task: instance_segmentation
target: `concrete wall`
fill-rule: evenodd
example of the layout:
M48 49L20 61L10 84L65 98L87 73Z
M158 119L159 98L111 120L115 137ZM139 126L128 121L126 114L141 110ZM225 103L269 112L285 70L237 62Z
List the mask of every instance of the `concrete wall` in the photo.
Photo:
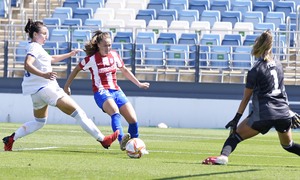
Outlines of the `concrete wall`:
M140 125L141 126L157 126L157 124L162 122L171 127L190 128L223 128L227 121L231 120L235 114L240 101L241 100L227 100L205 99L179 98L146 97L139 97L129 96L128 98L133 105L136 111ZM10 122L19 123L28 121L33 119L31 96L24 96L21 94L16 94L0 93L1 104L0 105L0 122ZM110 125L110 117L99 109L94 101L93 96L89 95L73 95L74 100L85 110L87 114L96 124L105 126ZM61 111L54 107L50 107L49 111L48 122L50 124L74 124L75 120L61 112ZM124 119L123 125L128 126Z

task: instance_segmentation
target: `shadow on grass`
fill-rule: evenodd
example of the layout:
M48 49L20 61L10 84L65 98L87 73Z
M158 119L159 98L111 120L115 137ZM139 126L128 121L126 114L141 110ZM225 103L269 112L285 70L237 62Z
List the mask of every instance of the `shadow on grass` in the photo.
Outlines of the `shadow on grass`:
M166 180L181 179L187 178L200 177L208 176L219 175L226 174L241 173L246 172L261 171L258 169L248 169L250 170L245 170L233 171L219 172L213 173L197 174L191 175L181 176L177 176L162 178L154 179L157 180Z

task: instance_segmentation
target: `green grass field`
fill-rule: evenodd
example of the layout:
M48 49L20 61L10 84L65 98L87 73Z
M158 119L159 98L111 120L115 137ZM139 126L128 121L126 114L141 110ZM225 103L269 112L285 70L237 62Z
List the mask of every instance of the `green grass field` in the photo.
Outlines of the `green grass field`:
M201 163L204 158L213 155L218 155L225 139L227 138L228 130L212 129L178 129L174 128L164 129L160 129L152 127L140 127L140 138L143 139L150 154L146 155L139 159L131 159L124 152L120 150L117 142L114 143L109 150L102 149L102 146L87 134L79 126L73 125L46 125L44 128L33 134L18 140L15 142L13 152L6 152L0 151L0 179L96 179L197 179L291 179L299 179L300 161L299 156L294 155L287 152L282 149L279 143L276 132L272 131L264 136L260 135L244 142L240 143L235 152L231 155L227 166L220 166L202 165ZM16 130L21 124L16 124L0 123L0 135L1 139ZM294 131L294 140L300 144L300 131ZM104 134L111 133L110 127L99 127Z

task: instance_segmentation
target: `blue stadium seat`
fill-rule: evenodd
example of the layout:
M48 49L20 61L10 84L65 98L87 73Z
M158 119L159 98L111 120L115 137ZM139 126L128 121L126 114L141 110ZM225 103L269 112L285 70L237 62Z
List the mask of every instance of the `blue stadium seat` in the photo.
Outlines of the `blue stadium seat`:
M234 26L236 22L241 22L242 18L242 15L240 11L226 11L222 13L221 14L221 21L224 22L231 22L232 24L232 26Z
M93 17L93 9L91 8L76 8L73 12L73 18L79 18L83 21L81 22L85 22L86 19L89 19Z
M161 11L157 13L157 18L155 19L160 20L166 20L168 22L168 26L170 26L171 22L178 19L178 15L177 10L173 9L164 9L166 10L161 10Z
M61 25L61 23L60 18L53 18L49 17L51 18L45 18L43 19L43 23L47 26L49 33L49 37L47 38L50 38L50 36L52 33L53 29L58 29Z
M254 34L260 34L265 31L269 29L272 31L276 30L275 29L275 24L273 23L257 23L259 24L254 24Z
M285 16L289 16L291 12L292 13L295 12L296 7L295 2L291 1L278 1L278 2L274 4L274 11L277 12L284 12L285 14Z
M165 65L165 56L166 46L162 44L145 44L145 49L144 62L143 64L147 66L161 66L161 67Z
M290 36L285 38L288 38L290 41L290 47L294 47L295 45L295 38L296 24L292 24L288 25L289 24L283 24L279 25L279 30L280 30L282 35Z
M248 1L232 1L231 6L231 10L234 11L239 11L243 14L247 12L252 11L252 6L253 8L252 1L250 0Z
M209 66L214 69L220 69L218 68L224 69L228 69L229 67L230 61L232 60L231 56L232 52L232 47L228 46L212 46L211 49L211 57L210 61Z
M71 29L73 31L74 29L78 29L82 27L82 20L78 18L72 18L68 19L65 19L63 23L62 22L62 26L66 26L65 27L61 27L62 29L66 28L64 29Z
M278 28L280 24L284 24L285 22L285 16L284 12L268 12L265 18L265 21L263 22L269 23L273 23L275 24L275 28Z
M221 14L221 16L223 12L231 10L231 7L230 0L214 0L216 1L211 1L210 10L213 10L220 11Z
M210 46L200 45L199 50L199 68L208 68L208 64L210 59L211 59Z
M252 47L250 46L239 46L241 47L236 47L233 52L232 59L232 64L231 68L234 69L250 69L252 66L254 59L252 55L251 56Z
M147 6L147 9L155 9L157 14L162 10L166 9L167 5L167 0L150 0Z
M142 44L148 43L152 44L156 42L156 34L153 32L144 32L140 31L142 32L138 32L136 38L136 42L137 44L144 43Z
M200 41L200 44L203 45L209 46L214 45L221 45L221 38L220 34L203 34L203 35Z
M177 44L173 45L169 45L167 50L166 51L166 66L169 67L175 67L177 68L184 67L187 65L189 58L189 46L187 45L180 45Z
M43 46L43 48L47 51L49 55L57 55L58 53L59 46L58 42L48 41L47 40Z
M189 9L192 10L197 10L199 13L199 20L200 18L200 17L203 11L206 10L210 10L210 1L208 0L189 0Z
M255 11L262 12L264 16L264 18L265 18L268 12L272 12L274 9L274 5L273 1L254 1L253 6L253 11Z
M139 10L136 16L136 19L141 19L146 21L146 26L148 26L150 20L152 20L156 19L156 10L154 9L145 9L143 10Z
M168 0L168 3L167 8L169 9L173 9L177 10L178 13L184 10L187 10L188 8L188 0Z
M250 12L245 12L243 15L242 23L243 22L252 22L254 24L260 23L264 22L264 16L262 12L256 11L248 11Z
M296 12L291 12L293 13L290 13L288 17L290 18L290 20L291 24L296 24L297 15Z
M72 42L85 43L91 39L91 30L84 29L86 30L80 29L76 29L73 31L72 38Z
M178 41L178 44L188 44L195 45L199 43L199 34L195 33L182 33Z
M102 28L103 26L102 21L98 19L86 19L84 23L83 29L88 29L92 31L93 32Z
M8 14L8 8L7 1L3 0L1 1L0 2L0 17L6 18Z
M84 6L82 7L87 8L92 8L94 13L95 11L96 13L97 8L103 8L105 3L105 1L103 0L85 0L84 2Z
M115 36L114 38L114 42L123 43L133 43L133 32L122 32L118 31Z
M59 48L59 54L63 54L69 52L69 47L70 35L70 31L67 29L54 29L52 32L51 36L50 37L50 41L54 42L58 42Z
M243 46L252 46L255 42L256 38L259 37L259 34L252 34L250 35L249 33L247 36L246 34L244 41L243 42Z
M225 34L223 39L221 45L228 45L235 46L232 48L236 48L234 47L238 46L242 45L242 36L239 34Z
M56 7L54 10L53 14L52 12L52 18L60 18L61 22L62 23L63 23L65 19L69 19L73 17L73 13L72 8L68 7Z
M63 7L70 7L74 13L74 11L77 7L78 8L82 7L80 3L81 2L75 1L64 1L63 4L62 8Z
M158 38L157 39L157 44L177 44L177 37L176 33L165 32L161 32L163 33L160 33Z
M133 44L129 43L113 43L112 45L112 49L116 50L124 62L125 65L130 66L132 61L133 61Z
M213 27L214 23L219 21L221 20L221 16L220 11L212 10L204 10L200 16L200 21L206 21L210 22L211 29Z
M25 60L25 58L27 54L27 50L26 48L28 44L28 41L20 41L16 49L15 58L16 58L15 61L20 62L24 62Z
M190 25L191 25L193 21L199 21L199 12L196 10L183 10L179 12L178 15L178 20L184 21L188 21Z

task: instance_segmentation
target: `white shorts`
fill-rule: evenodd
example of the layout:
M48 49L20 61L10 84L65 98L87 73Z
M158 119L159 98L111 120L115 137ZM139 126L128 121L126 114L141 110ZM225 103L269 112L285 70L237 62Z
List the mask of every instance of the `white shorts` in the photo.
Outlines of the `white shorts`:
M64 91L63 89L58 86L54 85L48 85L43 88L36 93L31 95L33 104L33 107L35 110L40 109L47 105L56 106L57 100L67 95Z

